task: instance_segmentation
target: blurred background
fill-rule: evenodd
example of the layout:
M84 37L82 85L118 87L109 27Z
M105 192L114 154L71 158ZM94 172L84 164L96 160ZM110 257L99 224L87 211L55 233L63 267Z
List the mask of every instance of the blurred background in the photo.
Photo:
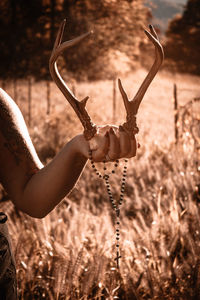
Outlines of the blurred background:
M115 252L115 218L106 191L104 182L96 176L88 163L75 188L48 216L41 220L32 219L15 208L5 190L0 185L0 210L4 211L9 217L8 225L12 240L17 269L18 290L19 300L43 299L47 300L80 299L112 300L116 299L125 300L170 299L195 300L200 299L200 224L199 220L200 210L200 77L200 0L154 0L150 1L136 0L0 0L0 83L20 107L29 129L30 134L39 156L43 163L47 164L71 138L82 131L81 124L69 104L49 76L48 64L59 25L65 17L67 22L63 40L71 39L92 29L95 33L76 46L67 50L58 59L58 69L78 100L90 95L86 108L95 124L113 123L119 125L125 121L125 111L121 97L117 87L117 77L121 78L128 95L131 99L144 79L154 60L154 48L142 30L148 29L148 24L154 24L165 51L165 61L146 93L140 107L137 120L140 131L136 138L141 144L136 157L129 160L123 205L120 214L120 248L121 252L120 269L116 269ZM111 188L115 199L119 199L123 166L124 162L120 160L119 167L110 179ZM97 164L98 169L103 169L101 164ZM108 165L108 170L112 171L112 165Z
M94 36L85 40L81 46L70 50L65 53L63 65L78 80L90 79L91 80L112 78L114 72L121 72L125 73L132 70L138 63L142 63L141 54L149 46L142 29L147 27L149 23L153 23L160 34L164 43L167 62L165 66L170 68L171 64L182 72L189 72L199 75L200 71L198 57L200 50L200 31L199 24L200 4L198 0L155 0L151 1L135 0L108 1L104 0L95 1L89 0L38 0L32 1L18 0L2 0L0 4L0 34L1 64L0 69L2 78L23 78L29 75L33 76L37 79L43 79L49 77L48 61L59 25L63 19L68 19L64 39L70 39L90 30L94 30ZM123 72L116 62L124 64Z

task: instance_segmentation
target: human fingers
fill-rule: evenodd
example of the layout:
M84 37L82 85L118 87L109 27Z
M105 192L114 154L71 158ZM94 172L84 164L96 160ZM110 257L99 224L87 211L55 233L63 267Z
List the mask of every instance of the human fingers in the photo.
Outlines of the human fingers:
M129 136L120 124L119 129L119 134L120 150L120 158L125 157L127 156L125 155L128 155L131 150L131 141Z
M130 140L131 145L130 152L125 156L128 158L130 158L136 156L137 146L137 144L135 136L133 136Z
M109 149L107 155L107 160L111 160L110 161L118 159L120 155L120 144L119 139L116 135L112 127L111 127L109 131Z
M98 162L103 161L108 151L110 142L109 139L109 134L107 131L106 134L103 136L98 136L97 139L97 143L99 146L97 149L92 151L92 157L95 162Z

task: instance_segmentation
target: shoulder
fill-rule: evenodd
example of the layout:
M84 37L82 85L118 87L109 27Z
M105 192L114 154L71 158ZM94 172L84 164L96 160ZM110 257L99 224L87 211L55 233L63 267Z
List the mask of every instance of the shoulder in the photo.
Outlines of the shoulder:
M0 89L0 113L1 117L9 117L10 120L14 115L19 113L19 110L16 104L12 98L1 88ZM16 114L13 114L14 113Z

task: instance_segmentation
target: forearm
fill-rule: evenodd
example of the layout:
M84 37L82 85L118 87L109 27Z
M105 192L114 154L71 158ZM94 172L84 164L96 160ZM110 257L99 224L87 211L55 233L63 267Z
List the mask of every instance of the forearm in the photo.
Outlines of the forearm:
M45 215L54 208L73 187L81 173L87 160L88 150L88 143L81 134L77 136L67 143L57 156L44 168L38 157L31 140L25 123L22 115L18 107L5 91L0 88L0 177L1 182L5 188L16 207L32 216L41 217Z
M31 216L40 218L43 217L51 211L63 198L63 197L69 193L76 183L86 163L87 159L78 149L80 140L79 136L71 140L59 153L49 164L40 170L30 178L25 187L23 191L23 194L20 199L17 200L17 206L22 210Z

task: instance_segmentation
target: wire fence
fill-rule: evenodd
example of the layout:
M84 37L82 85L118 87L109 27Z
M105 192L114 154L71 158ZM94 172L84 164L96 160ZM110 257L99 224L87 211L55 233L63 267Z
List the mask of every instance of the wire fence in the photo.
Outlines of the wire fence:
M186 90L184 89L178 88L176 84L175 83L173 88L174 102L174 129L175 143L177 144L181 138L182 139L185 136L193 139L194 143L196 149L200 149L200 95L199 97L195 97L189 100L183 105L179 105L179 99L178 90L182 91Z
M23 97L21 96L21 92L20 87L22 83L16 79L13 80L8 83L4 80L1 81L1 85L4 90L9 90L15 102L19 105L20 103L23 99L22 98L26 99L27 108L25 109L27 117L27 123L30 128L32 124L33 114L34 101L33 90L35 87L35 81L30 77L23 81L23 86L27 87L26 88L25 95L23 91ZM43 95L45 94L44 98L41 100L46 103L45 108L46 106L46 115L50 115L53 106L52 99L52 90L51 85L52 81L47 80L42 82L42 91L41 91ZM117 87L116 78L113 78L112 83L113 81L112 88L112 118L114 124L116 120L116 111ZM75 80L72 80L69 85L71 90L74 95L76 95L76 86L77 84Z
M179 101L182 97L182 93L186 92L186 89L179 87L174 83L173 89L174 109L174 136L176 145L184 135L189 136L194 140L195 147L199 149L200 147L200 97L194 97L190 99L183 105L179 105ZM32 113L33 103L32 99L33 95L32 91L34 87L34 80L30 77L24 82L27 87L27 96L23 95L27 103L27 118L28 126L31 127L33 115ZM51 81L43 81L42 89L45 94L46 101L44 98L43 100L46 104L46 115L50 115L52 107L51 96ZM117 83L116 78L112 78L112 117L113 123L115 123L117 111L116 102L118 90L117 89ZM19 103L21 98L20 91L18 84L18 80L14 79L12 82L13 96L14 99L17 104ZM74 95L76 95L76 82L73 80L71 83L71 89ZM6 90L6 81L2 80L1 84L2 88ZM187 89L187 92L192 90Z

